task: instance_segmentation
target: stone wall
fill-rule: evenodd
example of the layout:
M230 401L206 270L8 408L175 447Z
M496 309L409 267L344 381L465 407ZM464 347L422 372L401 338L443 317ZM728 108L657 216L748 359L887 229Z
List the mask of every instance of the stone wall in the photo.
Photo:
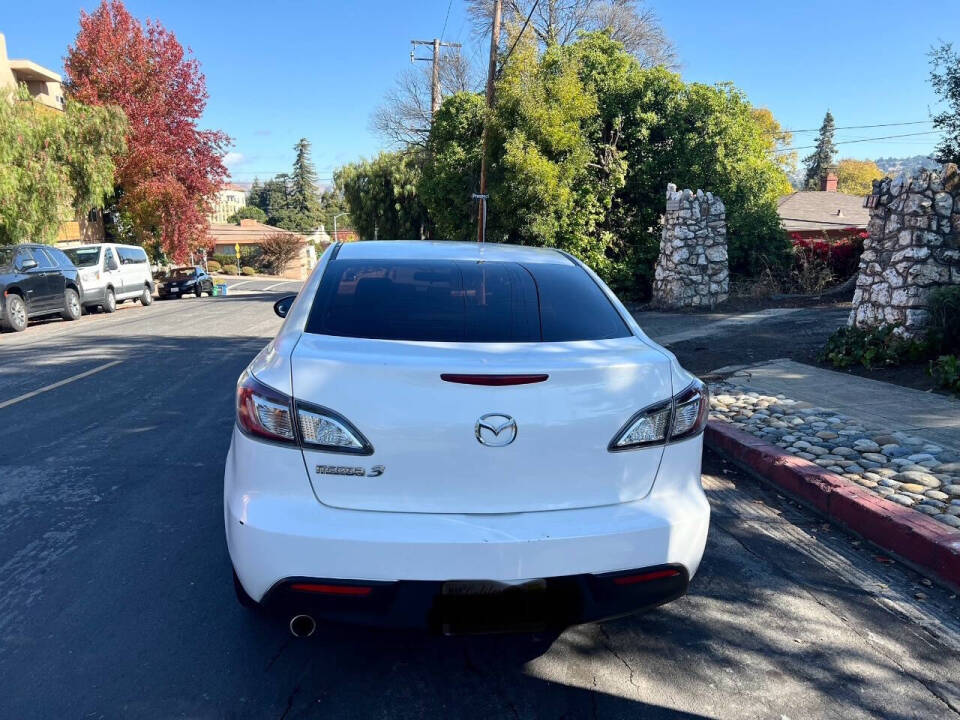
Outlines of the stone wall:
M713 306L727 299L729 290L729 279L726 232L725 209L723 202L711 194L687 189L679 191L673 183L667 185L666 203L659 257L656 266L653 287L653 304L664 307L686 307Z
M930 292L936 287L960 282L960 175L955 165L949 164L940 173L923 171L914 177L886 178L873 184L871 219L868 225L869 237L865 240L849 324L862 329L890 324L902 327L900 333L913 337L921 332L927 318L926 306Z

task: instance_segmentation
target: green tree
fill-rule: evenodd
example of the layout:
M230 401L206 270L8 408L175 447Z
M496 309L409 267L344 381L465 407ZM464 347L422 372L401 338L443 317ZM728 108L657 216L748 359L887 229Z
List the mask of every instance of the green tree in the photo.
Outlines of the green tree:
M263 202L263 188L258 177L254 177L251 187L247 194L246 201L248 207L256 207L266 211L262 206Z
M293 166L293 171L290 178L288 200L290 209L292 213L286 225L279 225L286 229L304 233L309 232L317 228L321 220L321 214L317 183L317 174L310 155L311 149L309 141L302 137L295 147L296 155Z
M659 67L642 71L624 95L624 130L620 144L628 169L625 187L616 197L607 227L618 233L619 241L614 250L620 277L614 279L615 284L638 288L645 295L659 248L659 218L664 208L664 194L668 181L680 187L710 191L722 199L726 205L730 271L735 274L752 275L766 267L786 264L790 247L776 211L777 200L788 186L785 174L771 154L770 138L744 94L728 83L712 86L682 82L679 76Z
M827 171L833 164L836 148L833 141L835 125L834 119L831 113L827 111L821 126L814 151L803 160L806 166L805 185L808 190L820 190L821 182Z
M435 116L428 141L423 172L418 185L418 191L435 225L438 239L468 241L476 238L477 202L471 197L478 189L481 139L485 102L482 96L466 92L456 94L445 100Z
M0 244L27 242L53 242L65 213L85 214L92 208L101 207L112 193L116 158L125 152L126 119L122 111L113 106L91 107L69 99L62 114L33 102L25 88L21 87L14 93L0 93Z
M549 47L541 56L530 46L520 45L503 70L490 123L489 182L490 201L488 239L555 246L571 251L593 265L625 295L644 296L648 291L659 246L666 183L709 190L725 200L732 272L744 275L787 262L790 247L776 211L777 198L790 188L777 151L782 146L770 129L780 130L773 117L758 111L733 85L685 84L679 76L663 68L645 69L605 32L587 34L565 47ZM431 132L420 191L440 236L465 240L475 236L476 220L470 194L477 191L483 99L461 93L446 100L437 115Z
M291 173L281 173L266 181L261 186L259 179L255 179L247 198L248 207L257 207L265 213L267 224L298 233L307 233L317 228L322 221L322 213L317 184L317 174L310 157L310 144L304 137L294 147L296 154Z
M775 118L770 110L766 108L756 108L751 111L755 121L760 126L768 144L768 154L784 173L783 182L779 191L782 196L794 192L789 177L795 174L797 169L797 152L791 149L793 136L788 132L784 132L781 125Z
M856 195L869 195L872 191L872 181L883 178L884 174L874 161L866 160L844 159L839 161L836 171L838 181L837 190L841 193Z
M227 223L238 223L243 219L252 219L261 223L265 223L267 219L266 213L261 208L254 206L248 205L239 209L227 219Z
M934 91L946 105L945 109L933 116L933 126L945 134L937 147L936 159L942 163L960 163L960 54L954 51L951 43L942 43L940 46L933 48L929 54L931 65L930 79Z
M326 189L322 194L320 200L323 225L328 233L333 233L335 226L339 229L352 228L352 223L344 196L340 189L335 186ZM335 223L333 218L340 215Z
M620 130L605 128L595 81L602 71L591 73L579 42L569 46L548 46L540 57L533 43L517 47L498 84L496 107L489 130L491 139L489 240L557 247L577 255L605 275L609 261L605 251L613 237L602 225L615 193L624 183L623 164L614 139ZM620 49L625 65L636 62Z
M335 172L335 185L342 190L354 229L362 239L411 239L431 237L432 229L427 212L417 193L417 184L420 178L422 158L418 152L382 152L376 158L348 164Z

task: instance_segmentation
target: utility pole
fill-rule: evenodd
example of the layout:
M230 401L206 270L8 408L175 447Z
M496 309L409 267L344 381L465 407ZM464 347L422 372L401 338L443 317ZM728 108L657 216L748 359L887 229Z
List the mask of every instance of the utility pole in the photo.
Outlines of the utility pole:
M413 47L410 54L411 62L418 61L428 61L433 63L432 68L431 101L431 117L436 114L440 106L441 99L440 93L439 58L441 47L450 47L458 49L462 47L460 43L442 42L439 38L435 38L431 41L421 40L410 40ZM433 49L431 57L415 57L415 49L418 46L429 46Z
M500 33L502 6L502 0L495 0L493 10L491 40L486 91L486 103L487 109L482 132L481 166L480 181L480 193L473 196L480 200L478 211L478 243L485 243L487 206L488 195L487 190L487 153L488 133L487 128L489 116L493 106L494 96L494 88Z

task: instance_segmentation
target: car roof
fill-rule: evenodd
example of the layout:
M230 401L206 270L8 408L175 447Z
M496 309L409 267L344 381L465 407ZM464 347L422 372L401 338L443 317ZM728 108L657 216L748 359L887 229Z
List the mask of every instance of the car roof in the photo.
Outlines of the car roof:
M528 263L573 264L568 256L555 249L492 243L459 242L447 241L418 241L385 240L381 241L358 241L341 244L337 259L376 260L390 259L488 261Z

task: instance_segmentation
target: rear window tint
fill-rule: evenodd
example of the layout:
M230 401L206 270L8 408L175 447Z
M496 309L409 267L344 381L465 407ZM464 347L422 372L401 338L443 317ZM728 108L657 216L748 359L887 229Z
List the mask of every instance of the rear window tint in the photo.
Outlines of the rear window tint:
M631 333L601 290L583 270L572 265L528 265L506 262L387 260L355 260L337 259L325 269L305 330L311 333L349 337L440 342L525 342L587 340L627 336Z
M631 334L624 321L595 281L581 267L544 264L531 267L539 289L542 338L546 342L605 339L627 336Z

